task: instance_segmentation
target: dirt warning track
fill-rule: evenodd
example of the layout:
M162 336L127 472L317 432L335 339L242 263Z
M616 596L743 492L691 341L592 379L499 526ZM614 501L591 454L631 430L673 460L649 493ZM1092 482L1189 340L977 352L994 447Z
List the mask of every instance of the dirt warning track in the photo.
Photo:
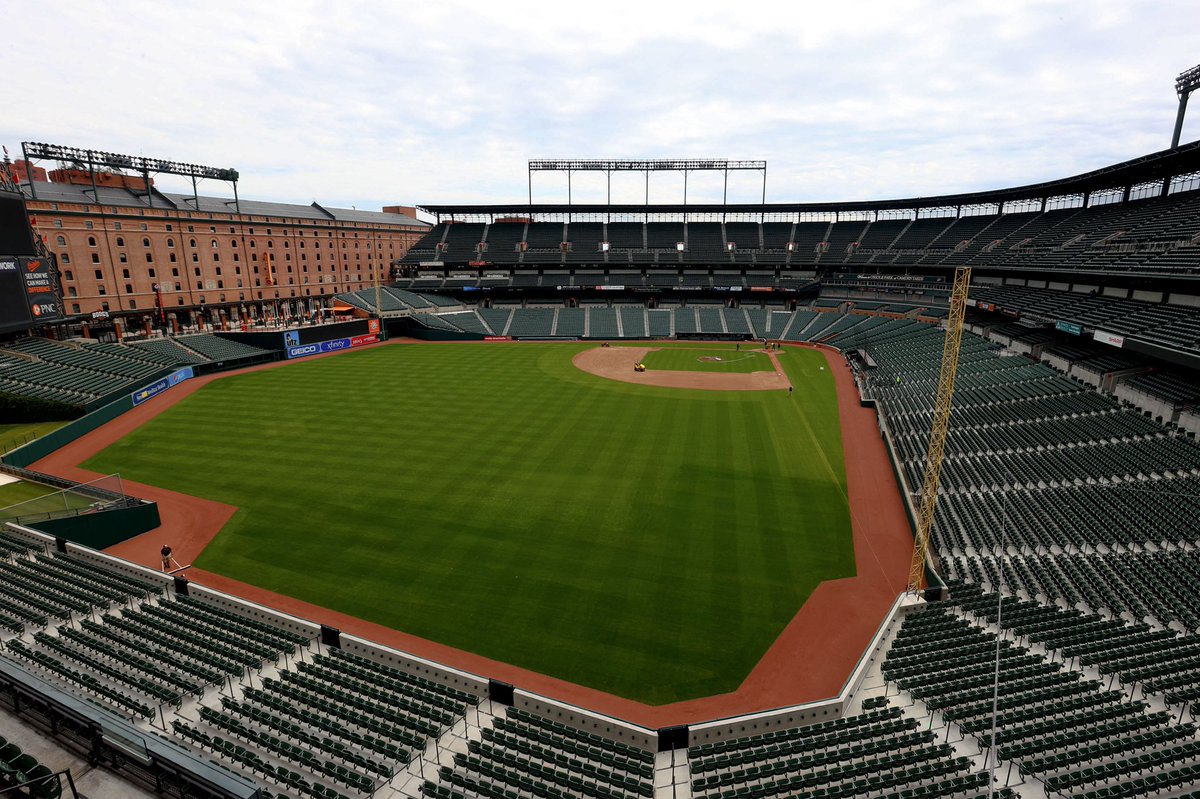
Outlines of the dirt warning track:
M580 352L573 357L573 364L583 371L605 378L624 382L663 387L720 391L786 390L790 384L773 354L767 352L774 366L774 372L729 373L694 371L650 370L643 372L634 372L634 365L642 360L646 354L662 348L656 347L598 347Z
M651 728L693 723L826 699L838 693L898 593L904 589L912 548L912 534L874 411L860 404L851 371L841 354L830 348L806 345L821 350L836 381L856 563L856 576L821 583L738 688L725 694L653 706L513 666L198 569L187 572L191 581L425 658ZM110 554L157 569L161 544L170 542L181 562L192 562L238 508L126 480L127 492L159 503L163 526L105 550ZM773 353L768 353L780 375L764 372L745 374L666 372L633 373L631 365L653 347L611 347L589 350L574 356L578 368L609 377L578 362L589 354L614 370L613 379L656 385L717 390L751 390L788 387ZM79 467L80 463L214 379L237 372L191 380L143 404L34 464L33 468L82 482L101 476ZM769 386L734 387L754 376L781 380ZM649 376L686 378L682 382L660 383L637 379ZM282 367L289 362L277 362L241 371Z

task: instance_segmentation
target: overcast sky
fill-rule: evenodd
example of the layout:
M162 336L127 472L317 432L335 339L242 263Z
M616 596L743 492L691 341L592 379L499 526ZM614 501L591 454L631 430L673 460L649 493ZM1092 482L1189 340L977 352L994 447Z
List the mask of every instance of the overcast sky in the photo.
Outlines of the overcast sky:
M768 160L767 201L859 200L987 189L1067 176L1168 147L1177 104L1173 83L1177 73L1200 62L1199 0L1137 0L858 2L568 2L305 2L49 2L13 5L7 15L0 140L13 152L33 140L237 168L242 197L376 209L385 204L519 202L527 199L526 160L533 158L723 158ZM534 201L566 201L565 176L534 175ZM667 174L651 177L651 201L680 202L683 178ZM760 177L749 172L731 178L730 201L758 201ZM688 201L720 200L721 177L690 177ZM582 176L574 182L575 202L604 200L603 175ZM613 201L642 201L642 177L629 174L613 181ZM1183 140L1200 138L1199 97ZM225 194L222 184L208 183L201 192Z

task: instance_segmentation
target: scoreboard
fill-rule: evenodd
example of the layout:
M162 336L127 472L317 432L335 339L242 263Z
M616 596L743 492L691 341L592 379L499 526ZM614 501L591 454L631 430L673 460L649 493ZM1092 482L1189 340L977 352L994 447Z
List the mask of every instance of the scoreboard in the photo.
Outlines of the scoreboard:
M49 258L38 256L0 256L0 332L30 327L63 319L60 295L53 263Z
M0 191L0 254L23 255L31 255L36 252L34 235L26 215L26 211L23 197L16 191L4 189Z
M27 328L63 319L61 294L57 281L57 271L52 257L38 256L34 234L27 217L24 200L19 192L3 188L0 192L0 333Z

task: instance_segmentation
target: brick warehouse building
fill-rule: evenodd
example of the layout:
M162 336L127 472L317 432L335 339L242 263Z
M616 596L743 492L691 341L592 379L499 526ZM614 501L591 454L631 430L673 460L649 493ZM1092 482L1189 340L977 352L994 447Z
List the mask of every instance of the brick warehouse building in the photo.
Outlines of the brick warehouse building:
M258 314L277 300L299 312L310 304L289 301L309 299L326 301L335 294L374 285L373 269L386 281L393 261L402 257L430 226L416 219L413 208L394 206L379 212L283 203L233 199L162 192L151 185L149 196L140 180L132 177L123 185L99 185L94 191L87 171L61 170L50 173L50 182L21 183L34 229L58 260L65 313L76 318L102 312L134 322L153 315L156 307L155 284L161 289L163 311L175 314L180 324L193 323L197 310L208 309L209 321L216 322L221 315L236 319L240 313Z

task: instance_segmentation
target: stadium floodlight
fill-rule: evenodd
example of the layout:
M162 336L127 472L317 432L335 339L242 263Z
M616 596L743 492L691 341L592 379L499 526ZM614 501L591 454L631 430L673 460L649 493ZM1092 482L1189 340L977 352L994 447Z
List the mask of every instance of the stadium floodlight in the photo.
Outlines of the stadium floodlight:
M1175 86L1179 101L1178 111L1171 144L1172 148L1178 147L1181 134L1188 100L1191 93L1200 87L1200 64L1183 72L1177 77Z
M684 190L683 203L687 203L687 173L694 171L721 171L725 176L722 205L727 199L728 172L733 171L758 171L762 173L762 202L766 201L766 178L767 162L762 160L698 159L654 159L646 160L624 159L532 159L528 162L529 204L533 205L532 190L532 172L537 171L563 171L567 172L568 196L568 205L571 205L571 174L578 171L603 171L606 175L606 204L611 205L611 176L612 172L633 171L644 172L646 181L646 205L649 206L649 173L656 171L669 171L682 172L684 176Z
M29 158L54 160L76 165L93 173L96 167L138 171L147 181L146 191L149 203L153 206L153 195L149 190L149 173L178 175L191 178L195 195L197 179L213 179L232 183L237 205L237 182L240 174L234 169L210 167L173 160L150 158L37 142L22 142L22 151L28 174ZM35 182L30 180L31 199L37 199Z

